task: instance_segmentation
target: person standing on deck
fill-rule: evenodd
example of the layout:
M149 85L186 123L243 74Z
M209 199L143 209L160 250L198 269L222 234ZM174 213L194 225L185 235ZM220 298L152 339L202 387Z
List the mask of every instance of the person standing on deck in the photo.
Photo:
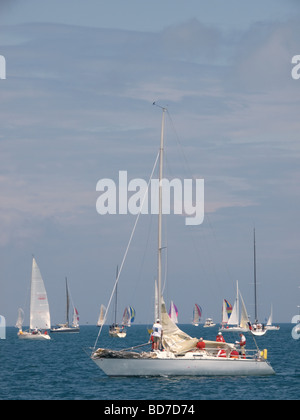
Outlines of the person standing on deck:
M159 319L157 319L153 326L153 350L159 350L160 345L162 340L163 332L162 326Z
M246 352L245 354L246 339L244 335L242 334L240 334L240 340L239 344L241 349L241 352L244 358L245 358Z

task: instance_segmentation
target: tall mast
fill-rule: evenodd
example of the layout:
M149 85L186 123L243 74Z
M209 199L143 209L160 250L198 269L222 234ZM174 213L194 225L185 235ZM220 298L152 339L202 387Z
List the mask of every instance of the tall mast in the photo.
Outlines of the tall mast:
M67 326L69 326L69 293L68 288L67 277L65 278L66 284L66 297L67 301L66 310L66 316Z
M258 317L257 302L257 286L256 269L256 244L255 227L254 229L254 289L255 307L255 320L256 324L258 321Z
M161 107L163 112L162 113L161 137L160 150L160 157L159 180L159 207L158 230L158 284L157 282L158 290L158 316L161 321L161 304L162 298L161 300L162 294L162 189L163 169L163 165L164 143L164 130L165 116L166 108Z
M114 324L116 324L117 320L117 308L118 300L117 302L118 296L117 298L118 291L117 293L118 283L118 267L117 265L116 274L116 278L117 280L115 290L115 306L114 310L115 308L114 315Z
M237 283L237 294L236 301L237 309L237 313L238 327L240 324L240 316L239 301L239 291L238 280Z

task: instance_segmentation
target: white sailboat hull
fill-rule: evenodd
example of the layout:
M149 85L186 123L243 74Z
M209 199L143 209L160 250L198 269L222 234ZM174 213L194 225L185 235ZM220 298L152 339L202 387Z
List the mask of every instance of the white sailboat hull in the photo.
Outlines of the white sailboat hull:
M126 332L110 331L109 330L109 334L111 337L124 338L125 338L127 334Z
M57 327L59 328L54 328L49 331L52 333L78 333L80 332L80 328L74 327Z
M260 360L209 358L189 358L183 357L181 358L145 359L125 359L119 358L107 359L92 359L101 370L108 376L199 376L257 376L274 375L275 373L271 366L264 360Z
M249 332L249 329L248 328L236 327L230 327L226 328L221 328L220 331L225 332Z
M40 332L35 333L29 332L19 332L18 334L18 338L24 340L49 340L52 338L47 334L45 334L39 331Z
M263 330L265 331L251 331L251 333L255 336L264 336L267 332L267 330Z

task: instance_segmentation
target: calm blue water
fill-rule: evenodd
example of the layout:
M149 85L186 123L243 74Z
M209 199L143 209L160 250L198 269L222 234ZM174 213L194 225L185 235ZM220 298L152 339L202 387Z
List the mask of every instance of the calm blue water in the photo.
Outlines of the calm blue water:
M184 400L273 399L293 400L300 399L300 340L294 340L291 335L293 324L282 324L280 332L268 332L265 337L257 338L259 348L268 348L268 358L276 372L275 377L209 378L205 377L185 378L107 378L88 357L83 349L94 346L99 328L91 326L82 326L80 334L72 334L52 335L52 341L42 342L22 341L17 339L16 328L7 328L7 340L0 340L0 400L76 400ZM103 331L99 345L120 348L147 342L148 336L145 326L134 326L129 329L127 337L123 340L110 338L106 328ZM181 328L193 336L203 336L207 339L215 339L217 329L205 329L186 325ZM252 338L248 337L248 348L252 347ZM235 341L239 335L232 336L230 340L228 335L228 341Z

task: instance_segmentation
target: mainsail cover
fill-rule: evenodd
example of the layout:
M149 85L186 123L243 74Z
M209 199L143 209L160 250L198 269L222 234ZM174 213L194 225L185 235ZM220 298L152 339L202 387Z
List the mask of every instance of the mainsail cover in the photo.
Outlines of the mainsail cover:
M30 313L30 330L39 329L50 329L51 325L49 307L47 295L42 277L38 266L36 262L35 258L33 258L32 269L31 290Z
M190 350L195 349L198 339L190 337L189 335L180 330L177 326L171 319L168 314L164 300L162 299L161 312L163 332L163 344L164 348L173 353L178 354L186 352Z

